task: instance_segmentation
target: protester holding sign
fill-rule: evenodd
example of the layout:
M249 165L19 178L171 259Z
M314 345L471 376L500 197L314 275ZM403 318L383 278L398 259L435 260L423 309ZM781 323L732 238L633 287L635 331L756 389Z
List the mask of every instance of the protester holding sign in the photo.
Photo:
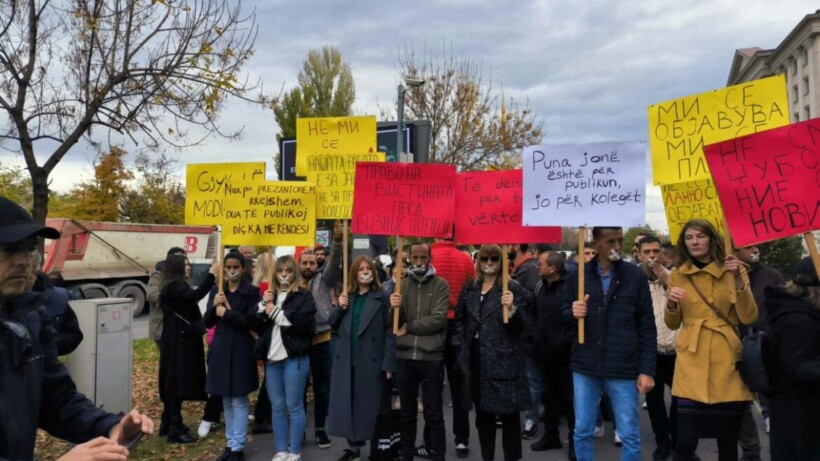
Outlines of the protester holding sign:
M464 286L459 297L456 313L456 332L454 343L460 348L459 363L463 373L463 384L460 390L463 401L461 405L467 409L472 401L476 409L476 426L483 460L492 460L495 454L496 418L500 419L502 426L502 445L505 461L516 461L522 457L520 412L529 409L530 403L524 345L525 332L529 324L526 310L531 298L531 294L515 281L509 281L509 290L502 292L502 249L496 245L481 245L476 266L477 278ZM508 323L503 322L504 307L509 311Z
M309 369L308 351L312 340L315 326L315 305L312 294L301 287L300 275L292 256L287 255L278 258L274 264L273 300L260 307L260 313L265 325L264 334L257 343L256 358L266 361L265 370L267 389L273 412L274 439L277 451L273 461L299 461L306 422L306 416L303 404L303 396Z
M209 395L222 397L225 420L225 434L227 441L227 446L217 461L244 461L244 450L247 432L249 408L248 395L258 388L258 377L255 360L253 356L254 340L250 333L260 326L255 316L260 299L259 290L243 277L247 259L240 253L233 251L224 257L225 283L221 291L214 287L209 295L208 306L204 316L205 328L214 328L214 338L209 348L206 390Z
M346 438L349 447L338 461L356 461L361 459L360 450L373 435L377 418L382 407L382 400L376 397L383 395L382 388L387 385L386 380L391 378L395 367L395 337L392 333L392 317L387 294L381 290L372 259L366 256L359 256L351 264L347 287L339 299L339 306L331 311L330 322L338 331L332 377L328 429L332 435Z
M665 312L665 322L669 328L676 330L682 327L676 346L677 353L672 390L672 395L677 398L676 411L677 438L675 449L675 460L692 460L700 438L717 438L720 461L738 460L738 436L744 411L754 397L735 368L741 351L738 323L751 324L757 319L757 308L749 285L747 273L736 256L726 254L722 239L713 225L706 220L696 219L685 224L678 239L678 254L675 267L670 274L667 308ZM730 304L731 290L736 290L737 304Z
M446 439L442 403L442 396L444 376L444 346L446 339L447 315L449 300L448 283L436 275L436 271L431 265L430 245L422 242L416 242L410 246L410 266L406 277L401 280L401 294L393 293L390 297L390 306L400 310L400 328L397 335L396 355L397 359L396 368L401 408L401 457L412 460L416 451L415 444L417 428L417 399L419 386L423 384L422 397L424 418L430 433L430 451L432 460L441 461L445 460Z
M788 287L772 287L766 290L766 302L769 316L770 334L769 350L777 377L775 390L771 397L770 409L772 422L771 437L771 453L773 461L806 461L820 459L820 439L817 435L817 429L820 425L820 281L810 258L804 258L793 269L794 277Z
M640 442L638 412L638 393L645 393L653 389L656 360L656 329L647 278L642 269L633 264L622 261L623 233L621 227L593 227L592 234L597 257L584 266L584 301L578 301L578 273L570 273L562 297L562 311L565 321L575 327L579 318L585 318L586 338L584 344L574 343L571 364L573 374L575 417L575 448L578 461L590 461L594 459L593 435L602 392L609 396L614 412L618 435L622 441L622 461L640 461Z

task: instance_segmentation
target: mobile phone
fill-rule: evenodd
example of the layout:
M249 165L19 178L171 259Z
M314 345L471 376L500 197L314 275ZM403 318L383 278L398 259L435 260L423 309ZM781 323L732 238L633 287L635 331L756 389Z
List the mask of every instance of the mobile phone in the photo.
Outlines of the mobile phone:
M131 451L131 450L137 446L143 437L144 433L141 431L126 445L127 450Z

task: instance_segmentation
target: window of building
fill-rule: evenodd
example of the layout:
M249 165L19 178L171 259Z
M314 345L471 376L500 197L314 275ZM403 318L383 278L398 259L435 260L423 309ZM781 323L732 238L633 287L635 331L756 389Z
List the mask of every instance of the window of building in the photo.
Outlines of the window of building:
M800 121L800 117L799 112L795 112L793 115L794 120L792 121L795 123Z
M811 119L811 112L809 104L804 107L804 120L808 120Z
M799 93L798 86L799 85L795 84L793 86L793 102L796 103L798 102L799 98Z
M808 76L804 76L803 79L803 95L808 95L809 93L809 78Z
M792 59L791 61L792 73L794 75L796 75L797 71L797 61L796 59Z
M806 47L801 47L802 63L803 67L804 66L808 64L809 57L808 50Z

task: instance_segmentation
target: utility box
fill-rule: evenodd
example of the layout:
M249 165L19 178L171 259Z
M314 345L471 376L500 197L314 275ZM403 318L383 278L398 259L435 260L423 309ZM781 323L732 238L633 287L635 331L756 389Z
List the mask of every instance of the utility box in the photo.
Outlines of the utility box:
M127 298L100 298L70 301L70 305L76 314L84 339L76 350L67 356L67 364L68 370L78 390L91 400L97 406L111 413L128 412L131 406L132 347L131 330L131 300Z

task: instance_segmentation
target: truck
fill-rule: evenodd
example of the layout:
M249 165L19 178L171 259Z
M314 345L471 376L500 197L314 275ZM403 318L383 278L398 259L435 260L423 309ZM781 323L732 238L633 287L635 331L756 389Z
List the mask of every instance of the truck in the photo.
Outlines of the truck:
M86 299L110 297L131 298L131 309L134 317L139 316L145 307L146 299L146 284L157 262L165 259L168 249L174 246L184 248L190 259L212 258L216 253L218 234L215 227L199 226L101 222L55 218L48 218L45 223L61 232L62 236L59 240L46 240L44 251L43 269L55 284L69 289L78 297Z

